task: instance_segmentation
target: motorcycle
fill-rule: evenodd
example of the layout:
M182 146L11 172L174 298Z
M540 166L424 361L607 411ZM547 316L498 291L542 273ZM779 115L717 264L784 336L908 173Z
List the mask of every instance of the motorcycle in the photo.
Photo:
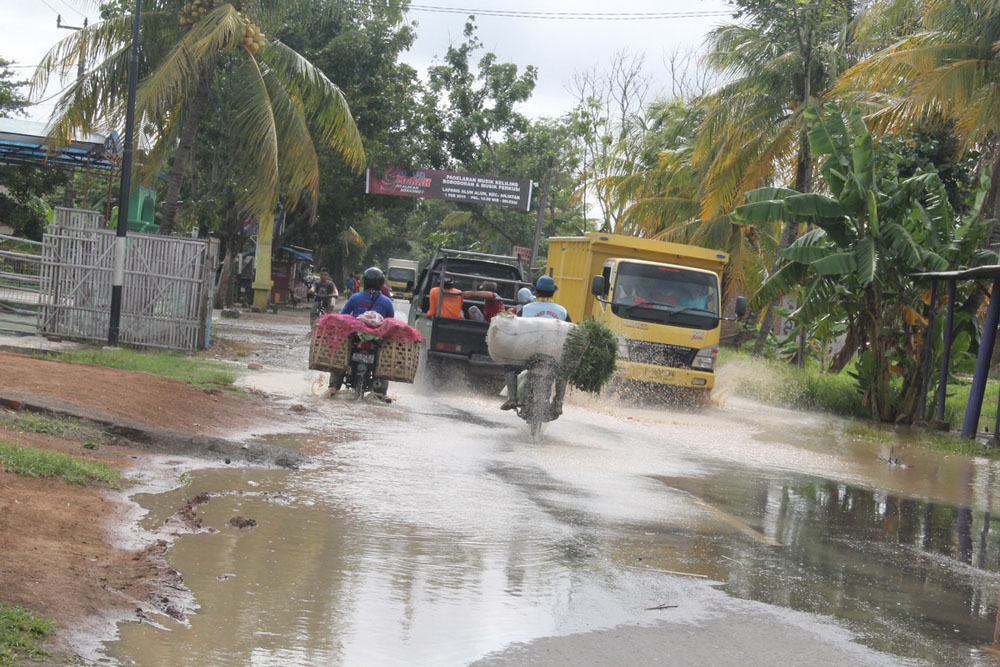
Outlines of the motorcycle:
M332 302L333 296L315 296L310 313L310 320L311 328L315 328L317 320L325 314L334 313L334 308Z
M331 390L338 391L345 385L352 390L356 399L362 399L366 393L374 393L381 401L390 402L386 395L388 384L384 379L374 377L381 341L376 337L369 334L355 333L350 336L348 367L345 373L331 373L330 386Z
M535 355L528 359L525 370L518 376L516 414L528 424L532 438L537 438L541 431L542 425L557 418L552 408L552 401L556 379L556 359L547 355Z

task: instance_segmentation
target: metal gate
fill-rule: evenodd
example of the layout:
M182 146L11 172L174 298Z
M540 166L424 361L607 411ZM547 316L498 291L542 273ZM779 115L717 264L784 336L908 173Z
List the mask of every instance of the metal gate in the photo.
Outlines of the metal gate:
M38 312L40 303L40 280L42 243L12 236L0 235L0 332L30 335L36 333Z
M210 305L218 242L135 233L129 233L126 242L126 256L119 341L126 345L183 350L194 350L206 346L211 315ZM108 335L116 234L113 230L72 226L54 227L43 238L40 287L43 295L39 318L39 331L43 334L78 339L104 341Z

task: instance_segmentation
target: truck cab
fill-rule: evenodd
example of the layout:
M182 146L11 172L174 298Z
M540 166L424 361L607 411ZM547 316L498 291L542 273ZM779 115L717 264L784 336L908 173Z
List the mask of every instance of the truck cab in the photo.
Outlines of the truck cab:
M554 299L566 307L574 321L595 318L604 323L619 338L619 355L615 384L657 386L692 393L698 403L706 403L714 384L721 329L721 275L729 256L724 253L694 246L608 234L590 233L583 237L558 237L550 239L547 271L561 287Z
M470 375L502 378L503 366L493 361L488 354L486 335L489 324L473 319L469 309L473 306L483 307L483 299L463 299L461 319L441 316L441 298L437 314L430 311L430 292L435 286L442 289L446 279L453 281L455 289L462 291L476 291L484 281L494 281L505 306L514 306L517 289L529 283L523 282L523 270L519 260L513 257L444 249L439 249L426 268L420 273L409 314L409 324L418 330L424 338L428 371L434 373L445 364L458 364Z
M412 299L417 279L418 262L413 260L399 259L390 259L387 264L386 281L395 298Z

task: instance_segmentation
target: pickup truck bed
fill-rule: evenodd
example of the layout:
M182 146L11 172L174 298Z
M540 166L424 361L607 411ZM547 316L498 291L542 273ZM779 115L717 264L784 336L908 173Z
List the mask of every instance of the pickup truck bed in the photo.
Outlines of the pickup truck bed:
M469 364L469 372L476 375L503 375L503 366L492 361L489 356L486 341L488 324L471 320L461 320L446 318L432 318L420 313L417 317L415 326L427 342L427 358L432 367L436 360L453 359Z

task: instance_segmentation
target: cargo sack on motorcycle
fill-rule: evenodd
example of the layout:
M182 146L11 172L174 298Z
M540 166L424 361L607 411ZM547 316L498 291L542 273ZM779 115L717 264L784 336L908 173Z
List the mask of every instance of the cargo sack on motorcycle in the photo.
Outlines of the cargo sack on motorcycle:
M541 317L533 318L520 318L510 314L500 313L492 319L486 337L489 355L495 362L513 365L523 365L531 357L537 355L547 355L557 360L561 358L568 335L575 325L564 321Z
M557 370L558 375L579 390L590 393L599 393L612 376L616 367L618 345L614 334L604 325L597 320L591 319L575 326L568 333Z

